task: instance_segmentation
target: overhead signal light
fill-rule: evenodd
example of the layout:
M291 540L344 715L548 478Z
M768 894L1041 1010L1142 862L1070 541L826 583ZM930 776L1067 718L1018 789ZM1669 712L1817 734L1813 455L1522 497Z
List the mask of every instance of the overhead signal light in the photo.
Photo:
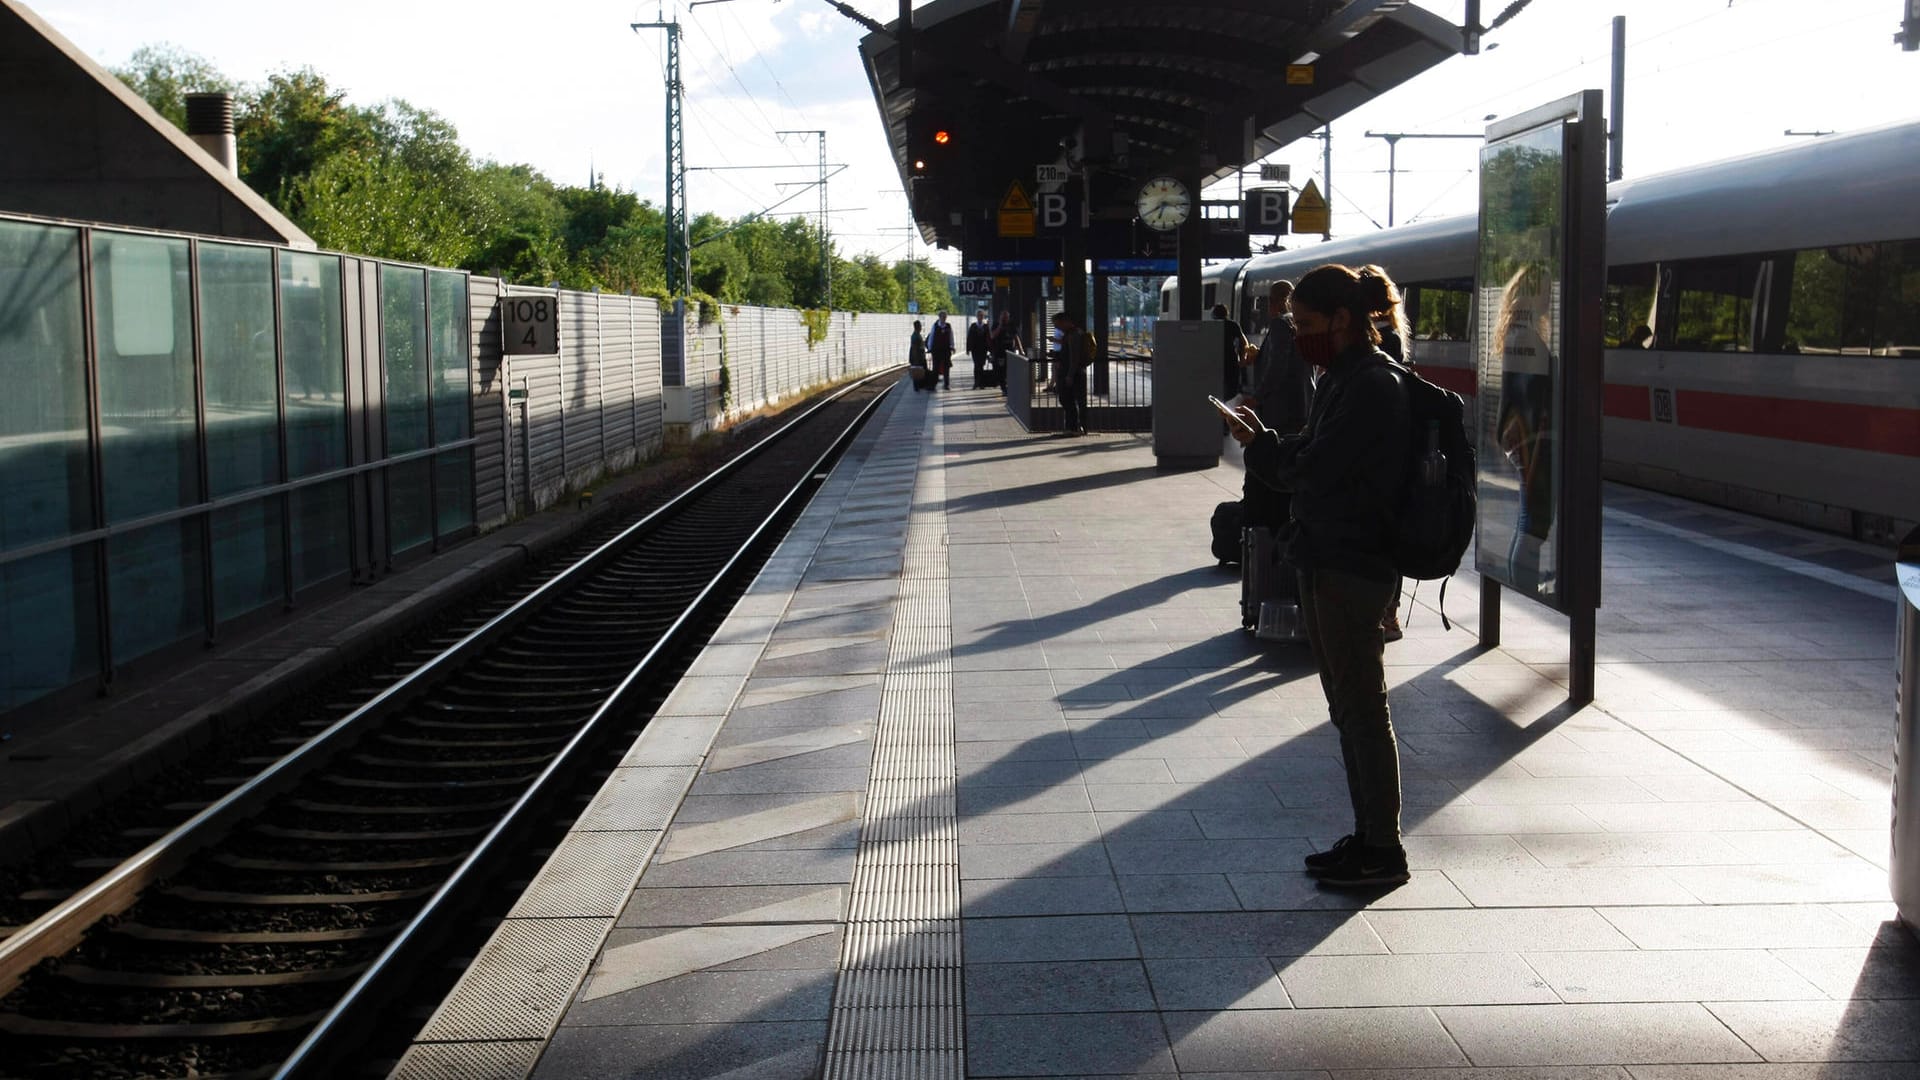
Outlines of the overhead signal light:
M951 133L946 130L942 129L936 131L933 136L934 142L940 145L947 145L951 140Z

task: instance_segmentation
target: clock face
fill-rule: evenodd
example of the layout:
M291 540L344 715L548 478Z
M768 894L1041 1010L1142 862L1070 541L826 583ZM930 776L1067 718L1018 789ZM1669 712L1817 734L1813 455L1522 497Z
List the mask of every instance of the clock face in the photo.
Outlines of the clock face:
M1187 220L1192 205L1187 185L1172 177L1158 177L1148 181L1143 185L1137 198L1136 210L1143 223L1156 230L1165 231L1176 228Z

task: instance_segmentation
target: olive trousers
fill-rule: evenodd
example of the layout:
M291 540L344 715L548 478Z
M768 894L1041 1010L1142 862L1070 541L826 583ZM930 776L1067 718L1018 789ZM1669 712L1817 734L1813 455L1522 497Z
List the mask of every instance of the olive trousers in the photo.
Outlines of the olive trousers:
M1394 586L1335 570L1302 570L1299 575L1302 616L1333 724L1338 734L1355 821L1355 834L1370 845L1393 846L1399 844L1401 800L1399 760L1384 678L1381 614L1393 597Z

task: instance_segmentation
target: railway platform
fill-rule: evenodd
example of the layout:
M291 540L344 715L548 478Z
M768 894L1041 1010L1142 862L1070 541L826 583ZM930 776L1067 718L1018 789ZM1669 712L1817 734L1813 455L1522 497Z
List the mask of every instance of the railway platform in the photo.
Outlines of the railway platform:
M1051 440L1021 431L994 392L897 393L839 466L764 571L398 1067L396 1077L1218 1076L1604 1080L1888 1080L1920 1074L1920 948L1895 919L1885 876L1892 730L1891 587L1885 561L1859 545L1625 488L1608 488L1597 701L1575 712L1566 705L1565 629L1555 617L1509 602L1499 650L1477 647L1475 577L1455 579L1446 632L1424 587L1386 661L1404 774L1411 883L1387 892L1316 889L1299 862L1350 828L1337 745L1305 650L1255 642L1237 628L1237 579L1207 556L1207 512L1240 487L1236 470L1157 473L1147 440L1126 435Z

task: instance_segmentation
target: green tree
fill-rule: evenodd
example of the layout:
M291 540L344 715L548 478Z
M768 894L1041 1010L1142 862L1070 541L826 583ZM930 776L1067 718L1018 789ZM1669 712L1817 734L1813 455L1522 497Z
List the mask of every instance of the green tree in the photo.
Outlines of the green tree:
M184 130L186 126L186 94L201 92L238 92L238 84L220 71L206 58L169 43L160 43L141 47L133 53L125 67L113 69L113 73L175 126Z
M299 201L293 190L296 182L313 174L325 162L340 154L356 154L370 158L380 156L376 114L345 104L343 91L334 90L322 75L310 68L272 73L264 84L245 93L236 122L242 180L296 220L301 220Z
M290 201L301 208L299 223L323 247L377 257L424 263L439 266L463 266L477 249L476 234L459 207L393 156L352 152L331 156L309 175L293 179L289 189Z

